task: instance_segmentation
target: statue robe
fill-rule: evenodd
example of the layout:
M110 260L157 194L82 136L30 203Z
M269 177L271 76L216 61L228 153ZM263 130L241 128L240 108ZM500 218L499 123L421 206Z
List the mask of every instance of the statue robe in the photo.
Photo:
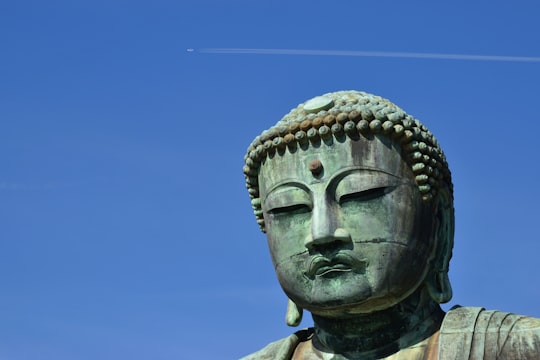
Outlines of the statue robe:
M504 359L509 360L540 360L540 319L534 318L498 311L489 311L482 308L472 307L455 307L446 314L442 324L440 330L424 341L386 357L379 359L398 360L406 359L411 360L463 360L467 359L476 360ZM308 359L323 359L310 351L313 329L306 329L297 332L285 338L270 344L261 350L245 357L241 360L285 360Z

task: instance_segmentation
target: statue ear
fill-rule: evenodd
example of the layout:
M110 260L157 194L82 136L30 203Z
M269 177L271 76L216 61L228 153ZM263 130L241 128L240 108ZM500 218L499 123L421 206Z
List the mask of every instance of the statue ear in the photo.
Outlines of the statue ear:
M453 202L450 194L447 189L441 189L437 196L437 202L435 212L434 234L436 247L435 257L432 264L430 272L427 276L426 283L428 291L432 299L438 303L447 303L452 297L452 289L448 275L449 263L451 258L454 239L454 213Z
M303 309L299 307L296 303L289 299L288 302L287 310L286 315L286 323L288 326L295 327L299 325L302 319L303 315Z

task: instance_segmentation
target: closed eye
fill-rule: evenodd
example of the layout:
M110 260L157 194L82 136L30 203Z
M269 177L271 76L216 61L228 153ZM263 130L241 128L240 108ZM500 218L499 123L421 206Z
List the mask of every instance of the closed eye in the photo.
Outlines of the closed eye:
M347 194L342 195L339 200L340 205L352 201L360 201L362 202L371 200L382 197L393 189L393 187L381 187L377 188L374 188L358 192Z
M293 205L274 208L268 211L271 214L277 215L280 214L297 214L306 213L311 211L311 209L308 205L304 204L295 204Z

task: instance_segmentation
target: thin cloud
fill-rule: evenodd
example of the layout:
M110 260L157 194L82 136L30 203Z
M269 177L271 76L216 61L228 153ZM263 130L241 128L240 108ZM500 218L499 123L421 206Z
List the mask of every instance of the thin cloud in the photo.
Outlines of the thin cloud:
M0 191L17 190L54 190L59 189L74 188L87 187L94 186L97 182L102 183L108 179L104 177L95 177L87 180L82 180L75 182L58 182L36 183L25 183L4 181L0 181Z
M361 51L319 50L287 49L240 48L203 48L196 50L190 47L187 51L193 53L193 52L219 54L248 54L271 55L293 55L316 56L335 56L358 57L374 57L397 58L426 59L453 60L480 61L517 62L540 62L540 57L505 56L491 55L446 54L438 53L393 52L377 51Z

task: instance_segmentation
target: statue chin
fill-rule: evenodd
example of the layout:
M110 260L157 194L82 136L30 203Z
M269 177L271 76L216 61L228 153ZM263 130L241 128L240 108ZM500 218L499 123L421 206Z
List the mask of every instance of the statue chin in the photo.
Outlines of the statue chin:
M399 304L408 303L407 299L415 292L425 292L425 301L430 301L427 288L418 284L410 286L408 282L396 283L391 287L379 286L380 289L374 289L365 275L355 274L341 274L338 279L316 279L311 283L309 289L304 292L299 291L299 287L292 284L282 284L283 289L289 298L298 306L318 316L333 318L346 318L352 315L370 314L387 310ZM416 304L419 300L413 299L411 303ZM341 281L345 285L339 285Z
M364 275L345 273L340 275L338 279L318 278L314 280L309 284L310 286L301 290L298 287L282 284L284 290L288 297L292 300L299 306L315 314L336 316L341 315L345 316L350 313L356 308L363 308L362 304L368 304L372 300L372 289ZM341 282L356 284L354 286L340 286ZM361 313L366 310L360 310Z

